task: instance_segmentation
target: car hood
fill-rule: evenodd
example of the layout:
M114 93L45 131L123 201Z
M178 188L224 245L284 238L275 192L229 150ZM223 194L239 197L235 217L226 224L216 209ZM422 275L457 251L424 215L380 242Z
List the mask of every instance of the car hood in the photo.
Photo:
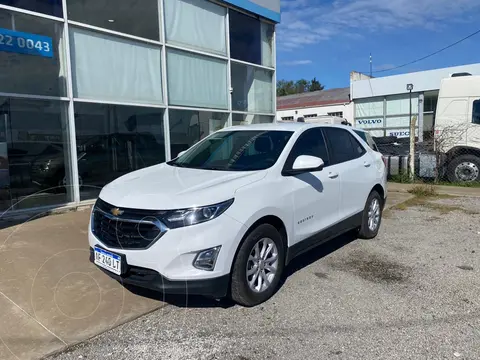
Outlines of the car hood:
M178 209L215 204L233 198L237 189L265 178L266 170L259 171L237 172L206 170L183 168L171 166L164 163L136 171L120 177L103 188L99 196L103 200L118 207L144 209L161 210Z

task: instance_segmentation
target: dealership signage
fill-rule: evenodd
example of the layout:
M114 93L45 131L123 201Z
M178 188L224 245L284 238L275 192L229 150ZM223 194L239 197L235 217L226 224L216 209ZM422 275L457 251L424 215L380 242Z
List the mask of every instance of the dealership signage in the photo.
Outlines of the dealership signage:
M52 58L53 56L53 45L51 37L21 32L0 28L0 51L47 57Z
M362 128L372 128L383 127L383 118L375 118L373 119L360 119L356 120L356 123L357 127Z
M408 130L391 130L390 132L389 130L387 136L393 136L401 138L402 137L409 137L410 133L410 131Z
M410 136L410 132L409 129L393 129L389 130L387 129L386 135L389 136L394 136L398 138L403 138L408 137ZM418 136L418 127L415 132L415 135Z

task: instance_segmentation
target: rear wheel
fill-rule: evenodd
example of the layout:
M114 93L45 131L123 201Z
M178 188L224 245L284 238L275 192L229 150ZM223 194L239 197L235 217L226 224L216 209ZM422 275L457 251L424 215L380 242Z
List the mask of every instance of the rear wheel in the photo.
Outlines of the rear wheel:
M474 155L470 155L466 154L455 158L448 163L447 174L448 180L451 182L473 182L480 181L480 158Z
M274 294L278 287L283 272L285 261L285 249L283 240L276 228L269 224L262 224L256 228L249 234L241 245L234 262L232 271L231 288L231 299L242 306L255 306L267 300Z
M380 227L383 209L383 200L377 191L373 190L370 194L368 198L363 212L362 219L362 223L359 232L359 237L363 239L371 239L376 237L378 233Z

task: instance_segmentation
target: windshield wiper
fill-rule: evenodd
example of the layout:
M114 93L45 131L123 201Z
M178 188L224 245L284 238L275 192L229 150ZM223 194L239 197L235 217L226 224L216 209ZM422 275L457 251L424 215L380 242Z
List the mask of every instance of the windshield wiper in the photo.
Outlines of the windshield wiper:
M169 162L167 162L167 164L172 166L186 168L184 167L188 167L186 165L179 163L171 161Z

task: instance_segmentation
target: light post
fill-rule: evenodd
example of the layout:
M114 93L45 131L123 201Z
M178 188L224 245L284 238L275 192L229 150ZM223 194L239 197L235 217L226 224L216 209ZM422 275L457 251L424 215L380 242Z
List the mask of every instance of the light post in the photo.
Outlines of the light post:
M409 163L409 177L412 182L414 181L415 173L415 161L414 163L415 157L415 121L412 116L412 91L415 85L411 84L407 84L406 88L409 93L409 116L410 130L409 134L410 138Z

